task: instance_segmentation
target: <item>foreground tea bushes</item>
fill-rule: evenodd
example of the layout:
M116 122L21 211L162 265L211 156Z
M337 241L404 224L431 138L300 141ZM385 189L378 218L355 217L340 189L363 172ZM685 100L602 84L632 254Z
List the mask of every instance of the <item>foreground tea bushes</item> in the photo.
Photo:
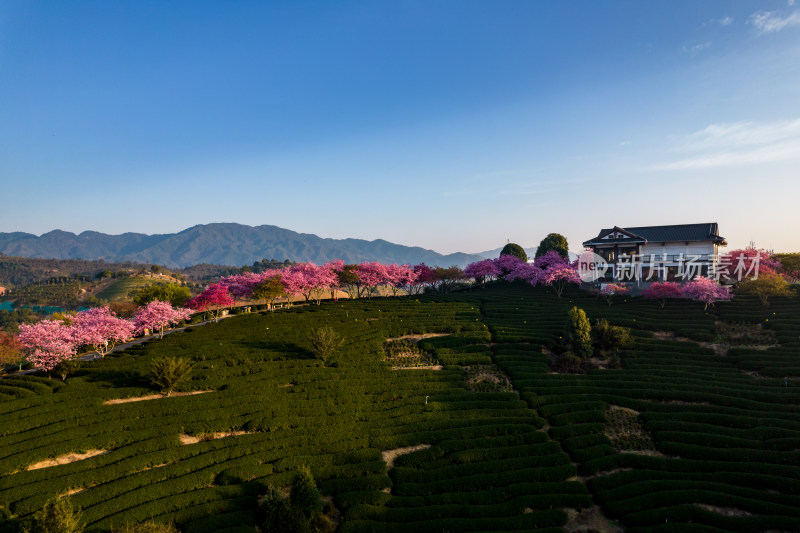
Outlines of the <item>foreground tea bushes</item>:
M259 519L256 502L268 486L290 486L300 468L309 468L320 489L342 513L340 531L557 531L567 525L567 510L600 505L606 515L631 530L799 530L800 432L798 373L800 310L796 301L776 298L768 308L750 306L742 299L705 310L697 302L673 301L663 310L656 302L620 297L612 305L580 291L566 290L562 297L521 283L437 296L334 302L241 316L179 332L88 364L64 383L36 377L13 378L0 391L0 503L24 521L56 495L71 493L70 502L81 509L89 531L107 531L114 525L147 521L174 522L184 531L251 531ZM613 326L631 327L631 343L619 353L622 368L575 374L554 374L545 349L559 344L571 307L583 308L591 324L604 317ZM106 405L107 400L156 394L146 375L153 360L162 357L183 359L193 366L191 377L176 390L212 392ZM781 345L764 350L735 345L725 356L708 343L716 339L718 322L762 324ZM444 334L420 339L416 346L439 364L439 370L394 370L386 358L385 341L409 335ZM345 341L324 363L313 356L308 332L332 327ZM27 471L37 461L91 449L104 449L109 453L74 463ZM382 452L421 445L429 447L398 456L389 468ZM0 531L14 531L19 522L10 521ZM182 445L181 434L197 438Z
M549 421L549 435L558 441L588 480L587 486L608 517L619 521L631 530L655 528L683 531L706 527L740 531L797 530L800 524L797 514L800 459L797 454L800 435L796 407L800 399L800 390L788 380L756 380L741 371L745 366L774 374L778 368L788 373L798 364L797 341L783 332L775 332L785 344L765 351L734 349L727 357L693 342L658 340L644 330L669 331L698 341L715 340L714 318L691 308L646 310L640 301L628 306L617 303L606 312L572 294L592 319L599 316L633 329L634 343L622 352L623 369L596 370L584 375L553 375L538 346L546 343L545 334L523 323L551 322L554 315L563 312L564 304L542 298L534 304L508 300L518 313L486 315L489 327L509 334L508 315L518 322L513 338L521 343L493 346L498 364L510 375L516 389ZM763 313L749 305L738 302L720 304L720 314L725 320L754 321ZM785 316L779 330L787 323L800 325L800 310L793 299L774 302ZM618 411L635 416L635 423L616 420ZM620 442L618 432L609 429L627 425L627 436ZM649 456L626 451L637 447ZM642 314L631 317L633 309Z
M0 403L3 412L19 414L2 427L0 468L6 475L0 481L0 501L20 517L30 516L51 496L72 492L71 502L82 509L90 530L106 530L113 525L150 519L176 522L186 531L209 531L216 526L252 528L255 520L255 500L268 484L286 485L299 467L310 467L323 493L332 496L343 511L343 528L385 528L420 519L456 530L463 521L463 502L443 500L439 509L418 519L419 510L365 511L394 488L410 494L425 485L445 496L459 486L473 487L467 501L488 500L495 484L562 483L576 471L559 447L538 430L545 423L514 393L470 393L458 362L491 362L488 330L479 319L479 308L468 303L405 300L332 303L257 315L243 315L146 343L89 365L55 390L38 381L32 395ZM380 456L381 450L439 442L462 442L451 466L442 465L434 479L409 477L409 469L392 478ZM447 333L428 348L450 359L442 371L393 372L383 359L381 347L386 339L410 334ZM146 376L152 361L165 356L192 363L192 377L177 389L211 393L105 405L108 399L144 396L155 393ZM563 524L564 513L548 511L553 504L538 505L518 487L518 501L485 503L476 517L497 518L521 527ZM336 328L345 342L324 364L311 355L307 332L320 327ZM109 453L92 459L36 471L23 470L33 462L86 448L108 449ZM576 503L587 504L587 492L567 487L564 494L581 494ZM196 444L181 445L181 433L202 438ZM216 432L239 432L223 439L201 440ZM516 449L503 439L520 435ZM204 520L211 513L220 519ZM496 456L485 450L497 448Z

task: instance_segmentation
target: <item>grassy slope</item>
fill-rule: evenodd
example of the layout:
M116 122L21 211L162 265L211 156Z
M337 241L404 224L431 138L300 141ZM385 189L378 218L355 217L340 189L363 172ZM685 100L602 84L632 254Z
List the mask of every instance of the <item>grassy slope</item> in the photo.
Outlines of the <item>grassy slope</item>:
M112 301L131 300L128 296L130 292L153 284L159 281L157 278L146 276L131 276L112 281L102 290L96 294L96 297L103 300Z
M800 502L800 417L797 413L800 389L776 376L800 376L798 332L800 309L798 300L778 300L767 311L747 300L723 306L721 318L732 321L760 321L775 329L783 346L765 353L740 348L723 357L693 343L655 340L646 330L671 330L702 341L713 338L715 315L690 302L670 302L664 311L649 301L618 301L612 306L574 291L561 299L532 288L518 286L429 298L329 303L270 314L242 316L170 336L92 364L64 385L39 378L0 381L0 417L0 502L24 517L39 508L48 497L83 487L71 500L83 509L92 531L127 521L174 520L186 531L253 530L256 497L267 483L286 485L298 465L309 465L323 488L344 512L344 531L526 530L563 526L567 517L559 509L592 505L587 489L608 515L632 529L717 530L800 529L795 510ZM623 355L624 368L581 375L551 375L538 346L553 342L562 331L567 309L577 303L590 316L637 328L637 344ZM103 400L152 393L143 376L151 359L161 355L187 357L197 362L193 381L185 387L214 393L104 406ZM379 347L384 338L411 333L447 332L455 335L423 341L446 366L444 371L391 371L380 361ZM609 404L635 409L664 457L617 453L603 434L604 410ZM471 393L466 390L460 365L494 361L510 375L518 393ZM308 330L329 323L345 334L347 343L333 366L324 367L305 351ZM93 448L112 450L107 454L76 463L32 471L21 470L39 460ZM379 451L424 443L435 447L398 458L388 476ZM254 433L181 446L178 436L244 429ZM734 519L723 516L722 508L745 514ZM491 351L476 345L490 338L495 343ZM741 371L757 371L767 379L754 379Z

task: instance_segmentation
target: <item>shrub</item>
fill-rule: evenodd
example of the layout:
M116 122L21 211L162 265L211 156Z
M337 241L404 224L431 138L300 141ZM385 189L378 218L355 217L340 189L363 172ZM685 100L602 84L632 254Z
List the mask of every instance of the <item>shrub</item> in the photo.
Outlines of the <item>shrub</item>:
M784 277L778 274L767 273L762 275L755 279L749 279L740 283L736 290L737 294L753 295L758 297L763 305L769 305L769 296L792 296L793 294L789 288L789 284Z
M188 378L192 369L192 365L187 359L170 357L161 357L153 360L151 364L150 375L150 379L153 384L161 388L162 393L169 396L176 386Z
M340 348L343 344L344 340L339 333L329 326L324 326L319 328L312 330L309 335L312 353L324 363L322 364L327 364L328 358Z
M630 328L618 326L613 326L605 319L599 319L592 330L592 334L595 344L601 351L605 352L609 350L615 351L624 347L630 343Z
M80 533L84 527L81 521L82 516L79 509L73 509L68 499L56 497L47 502L41 510L34 515L33 526L32 533Z
M111 533L180 533L179 529L171 523L165 524L158 523L153 520L150 520L146 522L138 524L127 524L123 526L115 527L111 527Z
M276 489L269 487L266 495L260 505L261 524L264 531L270 533L301 533L310 532L309 521L300 509L294 506L286 499L282 497Z
M67 359L60 362L53 370L64 382L68 376L75 374L80 367L81 363L79 359Z
M584 311L574 306L569 312L568 334L574 354L585 360L592 355L591 326L589 321Z

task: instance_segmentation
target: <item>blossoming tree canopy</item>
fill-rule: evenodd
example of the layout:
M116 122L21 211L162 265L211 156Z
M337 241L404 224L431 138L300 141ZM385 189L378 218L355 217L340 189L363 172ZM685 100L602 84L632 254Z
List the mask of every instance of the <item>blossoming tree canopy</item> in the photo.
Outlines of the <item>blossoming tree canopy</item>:
M130 339L133 335L134 329L133 323L128 320L117 317L107 306L99 308L94 308L79 312L73 319L72 329L75 341L80 345L91 345L102 358L111 351L116 343Z
M664 281L666 282L654 282L645 290L641 294L641 296L647 299L653 299L658 300L661 307L664 308L667 299L682 298L684 295L680 283Z
M485 260L474 262L467 266L464 271L465 275L479 283L483 284L487 281L499 276L501 272L500 269L492 259L485 259Z
M230 295L226 286L218 283L216 284L211 284L200 294L191 299L187 304L188 307L197 311L208 311L217 322L223 308L229 307L233 305L234 301Z
M47 372L51 371L62 361L69 359L75 355L77 347L71 328L56 320L43 320L34 324L20 324L18 338L28 355L28 360L35 366Z
M359 296L363 290L368 294L376 289L378 285L385 283L387 275L386 266L378 262L365 262L359 264L356 272L359 279Z
M505 254L493 260L499 271L499 277L505 279L506 275L515 269L521 264L526 263L523 260L513 255Z
M418 294L425 285L432 285L436 282L437 278L435 269L428 266L423 263L420 263L412 268L416 278L412 280L409 286L409 294Z
M512 282L519 280L527 282L532 285L536 285L543 272L543 271L534 264L519 262L505 276L506 281Z
M160 338L163 338L164 329L170 325L175 324L190 317L192 313L191 309L181 308L173 308L169 302L155 300L140 309L134 317L134 324L136 332L142 332L146 329L160 331Z
M729 300L733 298L732 294L729 287L723 287L713 280L705 277L697 277L696 279L685 284L683 288L683 293L685 297L705 303L704 309L707 309L709 305L717 301Z
M749 247L749 248L733 250L727 252L720 257L719 267L720 271L720 278L727 281L741 281L748 279L756 278L761 275L775 274L781 269L781 263L779 259L773 257L771 253L765 250Z
M581 279L576 269L569 265L553 266L546 269L540 277L538 284L552 286L555 290L558 297L561 297L564 289L568 284L581 284Z
M629 292L629 288L625 285L621 284L609 283L603 286L600 292L602 296L612 296L616 294L625 294Z

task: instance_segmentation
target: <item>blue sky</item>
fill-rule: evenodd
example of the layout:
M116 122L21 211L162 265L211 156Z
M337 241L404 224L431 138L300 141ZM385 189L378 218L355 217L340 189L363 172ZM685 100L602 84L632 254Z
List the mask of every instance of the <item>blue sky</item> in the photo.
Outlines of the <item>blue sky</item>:
M733 248L756 242L756 246L800 252L800 1L538 2L523 1L307 2L44 2L8 0L0 3L0 230L40 234L50 230L167 233L208 222L271 224L324 237L382 239L444 252L476 252L499 247L509 240L531 247L551 231L566 235L574 251L602 227L717 222Z

